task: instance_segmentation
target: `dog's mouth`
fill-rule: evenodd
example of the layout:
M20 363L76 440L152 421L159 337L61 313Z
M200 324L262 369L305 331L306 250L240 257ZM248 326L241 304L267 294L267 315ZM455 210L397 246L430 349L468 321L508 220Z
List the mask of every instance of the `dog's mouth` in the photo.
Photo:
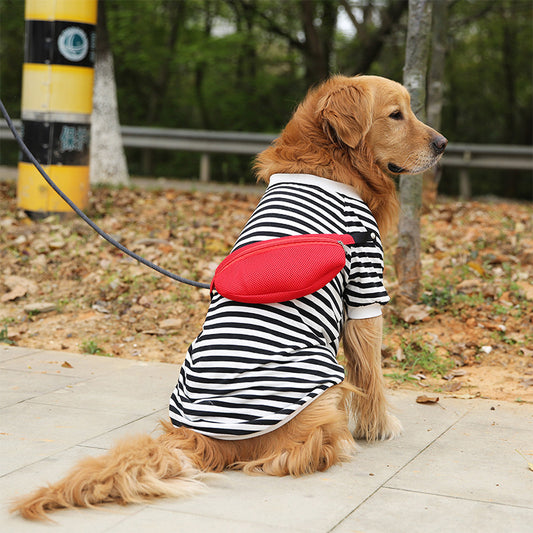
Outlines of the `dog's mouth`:
M392 163L388 163L388 168L392 173L397 174L405 173L407 171L406 169L396 165Z
M388 163L387 167L389 171L395 174L413 174L413 175L421 173L434 166L441 158L442 154L438 154L440 155L411 158L408 158L409 165L405 166L400 166L393 163Z

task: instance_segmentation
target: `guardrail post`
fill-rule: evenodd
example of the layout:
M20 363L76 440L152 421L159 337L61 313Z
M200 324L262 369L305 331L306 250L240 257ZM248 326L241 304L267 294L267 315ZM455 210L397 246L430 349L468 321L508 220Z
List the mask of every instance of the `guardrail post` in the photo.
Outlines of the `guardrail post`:
M469 174L467 169L461 169L459 172L459 196L461 200L470 200L472 192L471 191L471 184Z
M207 153L202 153L200 161L200 175L199 177L200 181L205 183L210 181L210 155Z
M22 101L22 119L23 141L59 187L81 208L87 207L89 186L89 150L96 34L97 0L25 0L25 56L23 68ZM63 212L71 210L43 180L37 170L23 157L19 163L17 190L18 206L25 210L31 218L42 218L50 213Z
M471 183L469 175L467 168L461 168L459 175L459 195L461 200L471 200ZM463 155L463 159L468 167L472 157L471 152L465 151Z

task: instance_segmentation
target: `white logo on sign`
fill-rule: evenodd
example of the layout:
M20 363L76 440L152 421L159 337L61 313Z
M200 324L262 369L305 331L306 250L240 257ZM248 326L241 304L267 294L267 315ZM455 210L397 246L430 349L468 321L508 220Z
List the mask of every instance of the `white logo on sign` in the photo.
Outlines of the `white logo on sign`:
M69 61L78 62L83 60L86 56L89 50L89 42L86 33L79 27L75 26L71 26L62 31L58 38L58 48L62 55Z
M78 127L63 125L59 138L60 152L70 152L75 151L82 152L89 144L90 139L89 136L89 130L84 127Z

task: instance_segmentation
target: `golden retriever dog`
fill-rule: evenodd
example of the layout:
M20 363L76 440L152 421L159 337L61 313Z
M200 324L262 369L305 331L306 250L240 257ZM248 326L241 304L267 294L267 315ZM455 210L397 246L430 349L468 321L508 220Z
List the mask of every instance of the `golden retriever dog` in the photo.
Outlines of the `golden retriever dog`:
M203 474L227 469L278 476L311 474L350 458L355 447L354 439L378 440L394 438L402 432L400 422L388 412L381 367L382 316L380 303L386 303L386 292L368 306L370 313L346 312L345 291L355 302L380 288L349 289L348 273L340 273L318 293L281 303L241 306L214 293L202 333L192 346L194 355L184 361L176 394L171 398L170 421L162 423L163 433L155 438L144 436L124 439L102 457L84 459L63 479L17 500L11 509L30 519L44 519L49 511L61 508L89 507L108 502L125 503L145 501L152 498L185 495L195 491ZM337 219L372 230L374 260L378 265L373 275L382 277L382 250L379 236L391 229L399 206L391 174L417 174L437 163L445 148L448 140L416 118L411 109L408 91L396 82L376 76L333 77L308 92L277 140L257 157L255 168L258 178L270 184L266 193L250 220L246 237L250 242L268 238L262 226L268 225L273 191L284 195L284 209L276 209L277 221L287 236L310 231L299 224L307 215L313 220L312 233L338 233ZM283 364L284 357L304 354L313 360L299 358L288 371L278 366L265 387L256 387L237 367L247 356L255 358L251 374L259 373L259 360L263 366ZM239 341L233 335L218 353L211 327L225 313L235 328L248 318L253 325ZM239 392L219 399L209 395L219 387L225 395L234 381L240 384ZM288 313L300 313L302 333L295 327L286 336L282 331L296 320ZM344 351L344 369L335 361L341 337ZM271 350L288 339L297 347L278 352ZM362 214L355 216L334 206L356 206ZM333 191L323 203L319 196L327 189ZM341 306L340 313L333 308L332 301ZM279 322L274 312L285 313ZM205 357L199 347L211 350ZM261 396L268 387L268 399ZM241 428L250 423L251 430Z

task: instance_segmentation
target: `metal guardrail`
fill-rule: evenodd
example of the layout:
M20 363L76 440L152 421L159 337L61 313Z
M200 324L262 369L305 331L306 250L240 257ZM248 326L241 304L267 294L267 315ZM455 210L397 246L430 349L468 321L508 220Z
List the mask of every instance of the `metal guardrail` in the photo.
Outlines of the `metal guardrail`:
M505 145L466 144L462 143L450 143L447 148L442 160L442 164L446 166L452 166L466 168L491 168L504 169L533 170L533 146Z
M121 126L121 130L124 146L151 149L198 152L203 154L200 175L202 181L207 181L209 174L209 154L222 153L253 155L267 148L278 135L257 133L158 128L130 126ZM533 146L527 146L450 143L441 161L443 166L451 166L465 168L488 168L524 170L533 170ZM0 139L12 139L11 133L3 121L0 125ZM20 130L21 120L14 120L16 127Z
M217 131L209 131L186 129L146 128L148 127L121 126L121 130L124 147L133 147L182 151L189 151L205 153L228 153L254 155L268 147L271 142L278 136L274 134Z

